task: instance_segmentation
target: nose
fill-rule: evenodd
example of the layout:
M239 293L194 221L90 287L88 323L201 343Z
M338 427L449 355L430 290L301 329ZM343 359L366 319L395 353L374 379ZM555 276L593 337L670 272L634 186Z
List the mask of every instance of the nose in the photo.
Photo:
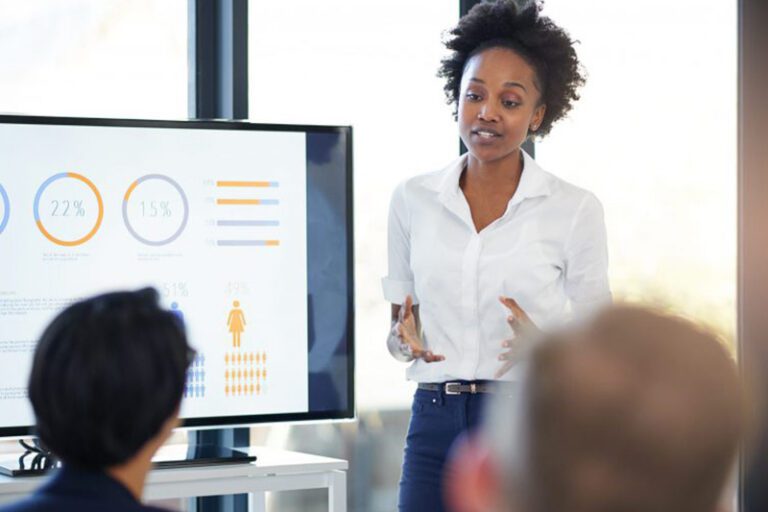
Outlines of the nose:
M490 101L485 101L480 107L478 114L478 119L489 122L493 122L498 121L498 113L496 109Z

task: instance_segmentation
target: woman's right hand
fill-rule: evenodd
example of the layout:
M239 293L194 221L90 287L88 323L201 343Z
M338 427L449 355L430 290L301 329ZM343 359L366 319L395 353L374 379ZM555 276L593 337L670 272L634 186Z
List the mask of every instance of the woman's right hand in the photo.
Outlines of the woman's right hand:
M421 338L419 334L416 319L413 310L413 302L412 297L408 295L403 305L401 305L398 315L398 320L393 328L402 343L408 345L414 358L421 359L428 363L442 361L446 358L429 350L425 350Z

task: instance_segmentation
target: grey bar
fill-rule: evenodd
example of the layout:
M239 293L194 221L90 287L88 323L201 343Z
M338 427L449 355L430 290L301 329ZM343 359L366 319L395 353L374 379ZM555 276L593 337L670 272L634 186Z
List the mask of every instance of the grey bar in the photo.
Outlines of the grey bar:
M277 220L217 220L216 223L217 226L279 226L280 222Z
M217 246L266 246L268 241L264 240L217 240Z

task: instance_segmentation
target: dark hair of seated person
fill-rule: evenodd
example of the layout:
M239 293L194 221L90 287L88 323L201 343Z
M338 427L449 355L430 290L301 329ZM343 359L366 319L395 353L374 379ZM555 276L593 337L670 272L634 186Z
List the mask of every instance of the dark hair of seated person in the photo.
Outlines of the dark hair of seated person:
M186 370L195 352L188 345L184 328L177 316L159 306L158 295L154 289L149 288L138 291L111 293L94 297L71 305L55 318L43 333L36 350L29 385L29 395L36 417L38 435L43 444L66 463L83 469L98 470L124 463L139 451L144 444L158 434L163 425L179 407L185 383Z

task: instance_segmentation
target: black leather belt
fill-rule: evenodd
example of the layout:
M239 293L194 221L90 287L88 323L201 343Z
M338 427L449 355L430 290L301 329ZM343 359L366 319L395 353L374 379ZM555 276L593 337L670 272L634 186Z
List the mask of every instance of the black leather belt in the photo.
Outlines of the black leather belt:
M418 389L430 391L442 391L447 395L458 395L466 393L470 394L487 393L499 393L501 392L508 393L512 390L509 382L448 382L446 383L418 383Z

